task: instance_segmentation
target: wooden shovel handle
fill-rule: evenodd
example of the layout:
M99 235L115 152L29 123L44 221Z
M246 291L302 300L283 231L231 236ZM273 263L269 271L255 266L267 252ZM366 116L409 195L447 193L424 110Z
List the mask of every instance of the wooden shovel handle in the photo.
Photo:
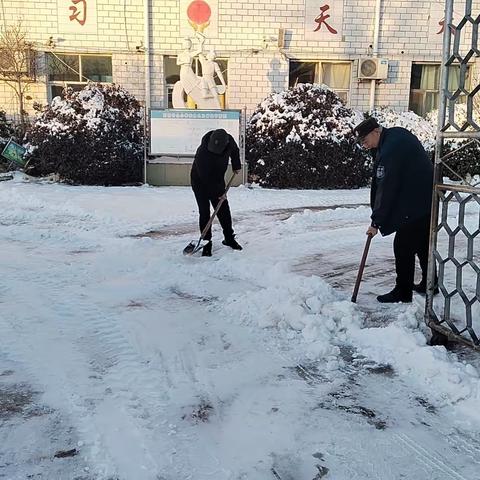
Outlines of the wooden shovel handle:
M369 250L371 241L373 237L371 234L367 234L367 238L363 253L358 272L354 289L351 300L354 304L356 301L360 285Z
M224 200L224 198L222 198L218 203L214 211L204 229L201 234L200 238L199 243L203 240L205 236L212 224L214 219L222 205ZM224 195L227 193L236 175L236 173L234 172L226 185Z

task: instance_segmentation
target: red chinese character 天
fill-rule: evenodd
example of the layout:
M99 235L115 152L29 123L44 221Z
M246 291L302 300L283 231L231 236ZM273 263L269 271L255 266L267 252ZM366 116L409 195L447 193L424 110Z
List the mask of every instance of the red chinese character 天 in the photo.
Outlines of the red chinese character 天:
M71 5L68 9L72 11L72 13L69 17L70 21L76 20L79 24L83 26L85 24L87 16L87 4L86 0L70 0L75 5ZM78 9L76 5L80 3L81 5Z
M333 34L337 34L338 32L332 27L327 23L328 18L330 18L330 14L325 14L325 12L331 8L328 4L323 5L325 6L320 7L320 9L321 13L315 18L315 22L319 23L314 31L315 32L319 30L320 30L322 24L325 24L326 28Z
M441 34L444 32L445 28L445 20L444 18L439 22L438 23L441 27L440 31L437 32L437 34ZM452 35L454 34L456 29L455 28L454 26L450 26L450 30Z

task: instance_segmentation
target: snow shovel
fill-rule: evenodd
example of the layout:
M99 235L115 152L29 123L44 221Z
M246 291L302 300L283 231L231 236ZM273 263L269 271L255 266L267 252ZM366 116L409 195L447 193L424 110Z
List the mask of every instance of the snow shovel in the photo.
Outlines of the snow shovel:
M357 296L362 278L365 265L369 250L371 241L373 237L371 234L368 234L365 246L360 264L355 285L353 293L351 298L351 302L356 303Z
M225 198L222 198L218 203L213 212L207 224L201 233L200 239L196 242L193 240L184 248L183 253L185 255L191 255L197 252L204 247L207 242L204 241L204 238L212 224L214 219L222 205ZM236 173L234 172L231 177L226 186L224 196L227 193L235 177Z

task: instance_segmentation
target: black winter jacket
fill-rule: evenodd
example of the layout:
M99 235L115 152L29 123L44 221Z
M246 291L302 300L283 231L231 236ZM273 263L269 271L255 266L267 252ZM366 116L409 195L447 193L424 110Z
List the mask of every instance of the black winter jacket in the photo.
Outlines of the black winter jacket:
M192 186L204 188L210 196L218 198L225 192L225 182L224 178L228 165L229 158L231 158L232 170L241 170L239 150L238 146L233 137L229 134L229 143L226 148L221 154L217 154L210 152L207 148L208 142L212 132L208 132L202 139L201 143L196 152L191 171L191 178Z
M429 215L431 210L431 206L433 182L433 165L417 137L404 128L396 127L392 128L383 128L376 154L371 189L372 225L378 227L382 235L389 235L408 223Z

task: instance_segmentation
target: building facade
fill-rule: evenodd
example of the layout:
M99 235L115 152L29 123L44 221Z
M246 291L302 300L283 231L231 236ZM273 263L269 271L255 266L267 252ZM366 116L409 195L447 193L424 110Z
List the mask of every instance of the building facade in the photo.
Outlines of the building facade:
M36 78L26 97L26 110L31 112L34 102L45 103L60 93L65 85L81 89L87 80L119 83L151 108L167 108L171 100L171 91L180 72L175 59L181 50L184 37L197 38L199 30L205 36L205 50L215 48L216 58L228 85L223 99L225 108L252 110L269 94L300 82L316 82L328 84L352 107L366 112L373 106L388 106L400 111L411 109L423 115L437 105L443 32L444 3L440 0L268 0L243 1L219 0L39 0L0 0L0 28L5 29L19 22L38 53L38 68ZM18 100L10 87L0 81L0 106L13 116L18 110ZM388 70L382 79L370 80L372 64L364 61L378 58L388 60ZM454 2L458 17L463 17L464 2ZM454 83L456 73L450 77ZM193 67L200 68L194 60Z

